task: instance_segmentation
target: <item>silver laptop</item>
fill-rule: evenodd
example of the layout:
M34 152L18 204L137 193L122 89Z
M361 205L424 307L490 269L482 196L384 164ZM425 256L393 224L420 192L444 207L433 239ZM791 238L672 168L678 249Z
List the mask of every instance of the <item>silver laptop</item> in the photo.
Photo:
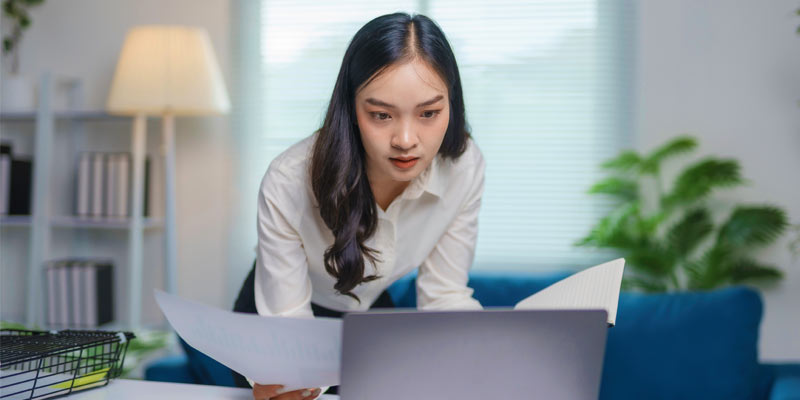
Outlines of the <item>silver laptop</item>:
M340 394L342 400L493 399L499 398L593 400L598 398L607 332L607 313L603 310L554 310L550 311L510 310L486 310L480 311L418 312L412 311L349 313L344 318Z

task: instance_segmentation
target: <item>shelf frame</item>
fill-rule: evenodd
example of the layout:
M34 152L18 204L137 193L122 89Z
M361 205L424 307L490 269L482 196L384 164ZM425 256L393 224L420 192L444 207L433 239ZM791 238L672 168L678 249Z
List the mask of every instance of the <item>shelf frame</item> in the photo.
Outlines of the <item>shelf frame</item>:
M32 209L27 276L26 311L26 322L30 327L44 321L43 315L39 315L43 310L43 303L41 297L45 256L50 253L50 241L51 237L49 226L50 215L51 182L52 152L54 121L51 105L52 77L49 72L44 72L41 77L39 88L34 143L34 150L36 165L33 178Z
M32 112L0 112L0 123L34 123L34 155L35 163L32 190L32 216L0 216L0 227L29 229L29 250L25 284L26 288L25 321L28 326L45 325L44 301L42 297L45 262L51 253L51 241L54 229L128 230L128 262L126 274L128 294L127 303L128 318L124 321L117 316L118 323L124 323L131 330L141 326L143 255L144 230L164 230L165 236L171 232L172 241L165 237L165 247L175 246L174 227L170 227L170 221L175 222L168 215L163 218L143 217L144 173L144 163L146 150L147 118L144 114L133 117L112 115L104 111L54 111L52 105L54 85L54 76L49 71L41 74L39 80L37 109ZM131 122L133 129L131 134L130 149L132 156L131 216L123 219L91 218L72 216L54 216L51 208L54 140L57 122L116 121ZM165 251L165 273L168 286L175 287L175 272L175 249ZM82 89L77 79L71 82L78 96ZM174 137L164 137L165 145L174 146ZM77 96L72 99L71 107L78 105ZM174 196L174 188L165 188L170 195ZM174 178L167 183L174 186Z

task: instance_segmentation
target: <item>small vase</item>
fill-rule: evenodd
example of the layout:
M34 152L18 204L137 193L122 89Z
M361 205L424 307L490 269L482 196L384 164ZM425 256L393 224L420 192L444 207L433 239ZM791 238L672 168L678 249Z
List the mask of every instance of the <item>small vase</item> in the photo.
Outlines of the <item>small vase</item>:
M0 84L1 91L0 96L0 111L5 112L33 112L36 108L36 99L34 93L34 86L30 80L26 77L18 74L11 74L5 76Z

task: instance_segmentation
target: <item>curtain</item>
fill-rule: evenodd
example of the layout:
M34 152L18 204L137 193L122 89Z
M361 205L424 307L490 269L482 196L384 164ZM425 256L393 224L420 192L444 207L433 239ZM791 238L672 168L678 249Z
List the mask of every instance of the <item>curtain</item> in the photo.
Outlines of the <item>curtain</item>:
M265 0L258 2L240 1L237 53L238 92L233 95L240 110L234 114L234 129L240 149L239 171L243 233L239 236L251 249L255 244L255 206L259 181L273 157L320 127L348 41L363 24L378 15L398 11L423 13L436 21L447 35L459 63L469 123L474 138L487 160L486 183L480 219L474 269L524 270L577 269L608 259L611 254L573 246L610 207L609 200L587 195L588 187L602 175L598 164L615 154L631 137L633 10L630 2L590 0L488 1L462 0L386 1L349 0L333 2Z

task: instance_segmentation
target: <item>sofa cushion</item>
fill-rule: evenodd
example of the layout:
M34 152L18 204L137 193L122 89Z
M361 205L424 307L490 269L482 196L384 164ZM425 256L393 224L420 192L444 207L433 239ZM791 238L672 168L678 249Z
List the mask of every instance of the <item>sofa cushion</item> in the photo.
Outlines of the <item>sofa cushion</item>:
M750 399L756 394L759 375L757 346L762 307L760 296L752 290L742 287L733 287L714 291L659 294L622 293L620 299L616 326L609 330L601 389L601 399Z

